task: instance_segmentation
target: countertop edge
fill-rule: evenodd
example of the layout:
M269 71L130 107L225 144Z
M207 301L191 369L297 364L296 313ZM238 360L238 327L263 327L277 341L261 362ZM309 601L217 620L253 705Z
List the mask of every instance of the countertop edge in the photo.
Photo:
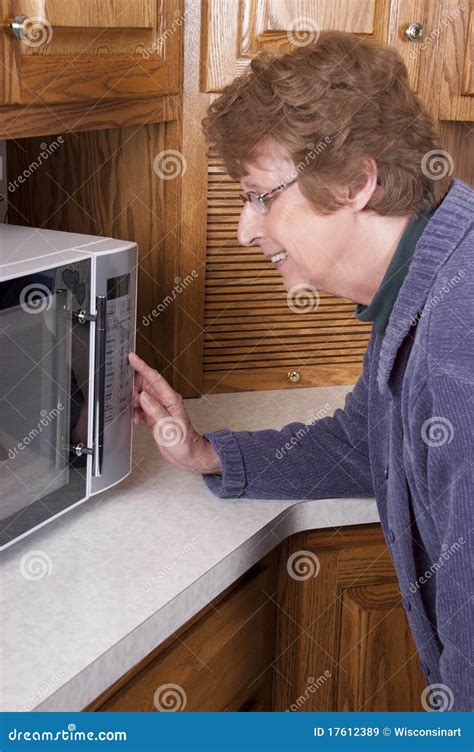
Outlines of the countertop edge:
M308 530L375 523L380 521L374 497L352 497L346 498L319 499L295 503L282 511L274 518L208 570L161 608L149 617L75 676L33 708L32 711L81 711L187 622L206 605L214 599L264 556L291 535ZM318 507L322 501L334 501L330 520ZM349 502L353 505L354 500L361 502L356 521L349 518L355 514L353 508L347 509ZM205 584L205 598L200 604L198 594ZM136 638L140 631L140 640Z

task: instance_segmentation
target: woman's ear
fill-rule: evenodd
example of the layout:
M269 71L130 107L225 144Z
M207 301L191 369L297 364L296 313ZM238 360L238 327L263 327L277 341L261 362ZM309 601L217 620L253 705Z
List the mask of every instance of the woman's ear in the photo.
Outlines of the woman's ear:
M359 177L350 184L349 191L350 205L354 211L360 211L364 209L370 201L378 185L377 178L378 178L377 163L372 157L365 158L365 165Z

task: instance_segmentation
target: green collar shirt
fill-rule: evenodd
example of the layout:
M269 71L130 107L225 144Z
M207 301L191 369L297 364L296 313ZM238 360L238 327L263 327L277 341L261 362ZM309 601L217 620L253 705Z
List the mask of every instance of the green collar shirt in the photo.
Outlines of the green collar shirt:
M427 224L434 213L434 210L425 215L417 213L407 226L398 244L380 285L371 301L368 305L356 304L355 317L361 321L372 321L376 330L383 337L395 302L413 257L417 243Z

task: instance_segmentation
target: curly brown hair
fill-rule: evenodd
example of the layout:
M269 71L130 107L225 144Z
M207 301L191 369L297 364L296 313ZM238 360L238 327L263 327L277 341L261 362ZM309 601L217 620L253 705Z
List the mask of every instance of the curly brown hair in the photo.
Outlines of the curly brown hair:
M409 84L406 66L396 50L382 43L346 32L328 31L320 34L316 42L282 55L263 53L253 59L245 73L233 80L210 105L202 124L206 138L223 160L229 175L237 181L247 174L245 165L258 156L259 149L269 137L282 146L291 158L298 172L300 191L322 212L331 212L347 203L349 194L366 181L367 156L375 159L378 170L378 185L367 207L383 215L407 215L417 211L429 211L441 201L452 180L449 176L433 179L428 170L422 168L422 161L428 153L440 148L433 122Z

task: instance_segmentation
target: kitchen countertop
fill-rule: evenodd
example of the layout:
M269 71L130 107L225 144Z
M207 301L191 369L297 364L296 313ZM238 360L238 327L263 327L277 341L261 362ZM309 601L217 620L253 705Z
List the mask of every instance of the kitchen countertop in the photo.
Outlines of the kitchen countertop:
M379 518L373 498L344 498L303 501L218 499L209 492L200 475L187 474L165 463L152 440L150 431L143 423L134 430L133 472L122 483L86 502L4 551L1 560L1 658L0 711L46 710L51 711L80 711L289 535L302 530L376 522ZM195 426L200 432L226 427L241 431L280 427L294 420L307 422L342 407L352 385L224 394L185 401Z

